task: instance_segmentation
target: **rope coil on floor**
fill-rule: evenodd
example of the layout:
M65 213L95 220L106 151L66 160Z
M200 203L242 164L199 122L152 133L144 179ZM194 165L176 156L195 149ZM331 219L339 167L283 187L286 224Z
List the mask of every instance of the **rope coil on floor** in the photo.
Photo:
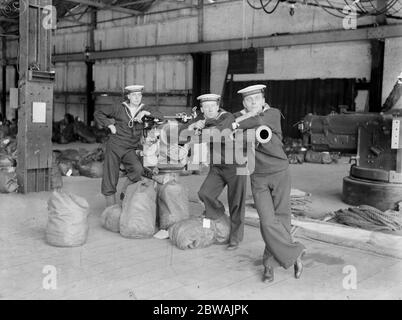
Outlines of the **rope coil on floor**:
M383 212L373 207L366 205L361 205L361 206L338 210L339 211L334 212L334 216L333 220L338 223L344 224L349 226L356 227L369 230L378 231L397 231L402 230L402 216L400 212L390 210Z

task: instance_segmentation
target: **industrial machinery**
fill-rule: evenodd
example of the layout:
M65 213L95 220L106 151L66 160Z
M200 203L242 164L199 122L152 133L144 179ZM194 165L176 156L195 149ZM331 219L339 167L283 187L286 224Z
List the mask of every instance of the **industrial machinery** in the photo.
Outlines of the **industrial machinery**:
M383 114L380 118L369 121L359 126L358 131L358 148L355 163L351 167L349 177L345 177L343 181L343 201L352 205L360 205L365 204L370 205L384 211L388 209L395 209L400 201L402 201L402 112L395 112L388 114Z
M303 136L303 145L317 151L337 151L349 153L356 153L357 147L358 127L368 122L381 119L381 115L378 113L362 113L341 111L341 113L332 113L326 116L309 114L302 119L298 124L298 128L301 132Z
M186 135L181 136L179 133L179 127L180 123L187 123L189 120L196 119L199 115L194 107L190 116L185 113L180 113L173 116L164 116L165 122L150 116L146 116L142 119L144 124L143 154L143 162L145 167L156 168L162 173L167 173L183 171L186 165L193 165L198 166L200 162L207 161L207 157L208 150L206 142L197 140L199 142L189 141ZM243 149L248 142L263 143L268 143L272 137L272 130L267 126L260 126L256 131L251 134L243 134L241 130L236 130L223 139L237 140ZM197 131L195 136L203 134L201 131ZM203 138L208 139L209 135L207 133ZM188 159L189 153L192 158ZM195 153L196 155L190 153Z
M350 169L350 176L343 178L343 202L352 205L370 205L381 210L393 209L397 208L398 203L402 201L402 109L393 108L402 95L402 73L382 108L383 112L379 113L367 113L343 112L339 114L335 113L326 116L308 115L298 124L303 136L304 145L316 150L324 151L340 151L357 154L350 159L354 161Z
M185 123L198 116L194 109L192 114L188 115L185 113L176 114L175 116L164 116L164 119L158 119L151 116L145 116L142 120L144 124L144 130L143 149L142 154L145 167L154 168L158 168L159 173L171 173L183 171L187 162L188 148L180 145L185 143L185 141L179 141L179 123Z

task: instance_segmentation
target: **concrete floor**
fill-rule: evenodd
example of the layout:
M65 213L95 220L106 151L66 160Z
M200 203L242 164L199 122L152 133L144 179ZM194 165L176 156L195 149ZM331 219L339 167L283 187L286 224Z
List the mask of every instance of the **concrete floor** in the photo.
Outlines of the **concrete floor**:
M238 251L226 252L223 246L214 245L209 248L183 251L172 246L169 240L159 240L155 239L137 240L126 239L101 227L100 217L104 204L100 189L100 179L90 179L82 177L64 177L64 189L86 198L91 206L89 241L83 246L76 248L58 248L47 245L44 240L47 215L46 202L50 193L0 195L0 299L402 299L402 261L357 250L309 240L297 238L309 248L305 260L306 268L301 279L295 281L292 270L276 269L274 283L268 285L261 282L261 255L264 247L258 228L246 226L244 241ZM318 216L346 206L340 199L343 176L347 175L348 168L347 159L342 159L339 164L329 165L304 164L292 166L293 187L312 193L311 216ZM204 177L192 175L180 178L187 187L192 200L196 201L196 193ZM48 265L56 267L57 290L46 290L43 286L46 275L44 269ZM342 285L348 280L348 267L356 271L357 288L349 290ZM203 207L192 201L191 209L193 213L200 212Z

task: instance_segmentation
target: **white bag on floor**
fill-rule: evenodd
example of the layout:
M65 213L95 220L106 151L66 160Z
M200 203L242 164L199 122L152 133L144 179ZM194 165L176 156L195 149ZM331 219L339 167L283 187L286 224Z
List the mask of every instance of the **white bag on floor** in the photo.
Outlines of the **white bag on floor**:
M229 217L225 213L223 216L218 219L212 221L215 227L215 243L220 244L224 244L228 242L229 240L231 228L231 222Z
M180 221L175 224L169 228L169 237L173 244L179 248L183 250L189 249L204 248L210 246L214 243L215 232L214 228L205 228L203 225L203 218L199 217L193 217L188 219Z
M54 191L48 201L48 221L46 231L46 239L49 244L62 247L68 247L81 246L86 242L89 228L88 221L89 207L88 203L84 198L68 193Z
M230 234L230 219L226 214L218 219L212 220L199 217L194 217L184 220L178 222L169 228L169 237L174 245L183 250L187 249L204 248L216 244L223 244L228 242Z
M177 222L189 218L189 203L187 190L179 183L174 180L158 187L158 206L159 228L165 230Z
M101 218L102 226L106 229L113 232L117 232L117 234L120 230L120 217L122 212L122 208L120 204L117 204L106 208L103 212L101 216Z
M120 233L123 237L132 238L148 238L153 236L156 231L156 192L153 180L144 180L128 186L125 195L122 205L122 213L120 217Z

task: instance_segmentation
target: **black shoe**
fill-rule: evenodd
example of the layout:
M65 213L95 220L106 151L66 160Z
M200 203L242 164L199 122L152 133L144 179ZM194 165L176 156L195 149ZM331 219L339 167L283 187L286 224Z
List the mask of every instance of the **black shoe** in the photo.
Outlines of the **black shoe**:
M232 243L230 244L225 248L229 251L232 251L238 249L239 245L240 244Z
M303 265L302 258L304 255L306 251L307 250L303 250L299 257L297 259L294 265L294 275L296 279L298 279L300 278L304 268Z
M270 266L266 267L265 267L262 281L266 283L270 283L274 281L274 269Z

